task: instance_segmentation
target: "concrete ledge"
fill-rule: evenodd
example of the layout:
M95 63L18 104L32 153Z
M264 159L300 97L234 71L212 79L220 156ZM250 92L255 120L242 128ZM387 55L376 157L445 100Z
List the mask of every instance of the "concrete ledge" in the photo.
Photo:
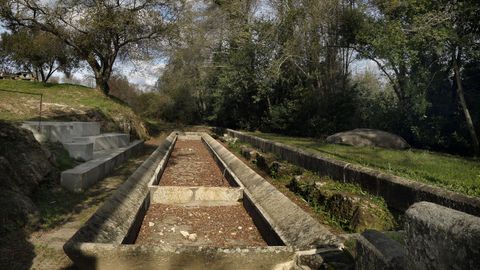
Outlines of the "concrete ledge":
M96 122L53 122L49 121L40 123L36 121L27 121L23 123L22 127L32 131L37 141L42 142L50 141L53 142L66 142L71 141L71 138L75 137L96 135L100 134L100 123ZM38 129L40 124L40 130Z
M286 245L290 246L305 247L309 246L324 247L340 247L340 242L336 236L331 233L328 229L320 224L264 179L209 135L205 133L201 136L206 143L219 157L226 165L228 169L240 186L244 188L245 193L276 233Z
M389 238L380 232L371 230L367 230L357 239L356 248L356 252L355 269L360 270L380 269L395 270L407 269L407 256L405 248L397 242Z
M94 151L98 151L107 150L124 147L128 146L130 142L130 135L121 133L105 133L100 135L80 137L76 137L72 138L73 142L88 142L93 143L94 147Z
M169 204L191 206L225 206L238 204L243 198L243 189L237 188L213 187L194 187L162 186L150 187L150 193L151 203Z
M93 143L89 142L70 142L66 143L63 143L63 147L68 151L70 157L71 157L78 160L88 161L92 159L93 159Z
M216 270L234 269L243 270L261 269L268 270L274 270L294 269L282 267L295 257L295 249L290 247L255 247L233 248L195 247L178 247L134 245L125 245L117 246L110 244L95 244L85 243L78 246L75 252L70 254L70 258L79 258L74 260L75 265L81 269L117 269L121 270L140 269L199 270L209 269ZM304 268L294 268L297 269L306 269Z
M408 253L411 263L413 269L479 269L480 265L480 218L475 216L471 215L428 202L421 202L413 205L406 213L405 227L407 236L406 243L408 247Z
M82 192L109 174L113 169L127 160L129 156L141 149L143 145L143 141L136 141L124 148L118 148L109 152L101 157L79 165L72 169L63 171L61 175L61 185L68 190L75 192Z
M257 137L233 130L227 128L227 133L243 142L249 143L265 152L271 152L291 163L313 171L321 175L328 176L335 180L359 184L363 188L376 195L383 197L389 206L398 210L403 211L407 210L413 203L421 201L429 201L477 216L480 216L480 199L475 197L465 195L404 178L379 172L375 170L341 161L324 157L320 155L297 148Z

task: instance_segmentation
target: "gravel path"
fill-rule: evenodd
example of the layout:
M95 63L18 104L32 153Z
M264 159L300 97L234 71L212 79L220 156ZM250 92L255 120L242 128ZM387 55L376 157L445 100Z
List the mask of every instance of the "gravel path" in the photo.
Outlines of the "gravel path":
M252 219L241 204L233 206L187 207L158 204L153 204L148 211L143 223L137 239L136 244L163 244L167 243L171 245L227 247L258 246L267 246L254 224Z
M136 240L136 244L199 246L228 247L255 246L267 246L250 216L241 203L231 206L185 206L158 204L152 204L147 212ZM226 187L230 186L202 140L185 140L179 139L176 143L164 173L160 181L160 186L192 186L215 187Z
M201 140L178 140L177 141L168 162L159 184L162 186L203 186L207 187L220 186L226 187L230 186L228 182L223 175L223 173L217 165L210 153Z

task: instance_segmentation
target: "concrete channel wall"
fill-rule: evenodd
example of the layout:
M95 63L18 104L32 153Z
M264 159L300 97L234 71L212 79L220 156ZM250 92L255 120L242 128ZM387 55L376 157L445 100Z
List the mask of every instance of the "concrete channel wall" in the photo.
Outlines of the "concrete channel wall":
M228 200L237 200L239 196L238 192L243 190L243 202L258 210L261 215L265 215L270 224L281 236L286 245L274 246L245 247L225 248L196 246L142 245L134 244L139 229L152 196L158 196L159 188L158 184L179 134L173 132L166 140L100 208L64 246L65 252L78 268L83 269L285 269L297 269L306 262L310 263L323 262L319 254L338 254L341 246L337 238L262 178L250 169L220 144L207 134L186 134L192 136L200 136L217 156L219 162L223 164L233 173L239 173L231 176L239 183L237 188L225 189ZM223 197L218 201L225 201Z
M300 247L313 246L331 248L338 248L340 243L336 236L331 233L327 228L320 224L263 178L250 168L213 138L206 133L202 137L204 140L218 156L230 173L238 183L240 187L244 188L245 193L276 233L287 246L295 246Z
M227 134L238 139L243 142L248 143L266 152L270 152L291 163L313 171L321 175L330 177L335 180L359 184L363 188L376 195L382 196L390 207L402 211L406 211L414 202L428 201L471 214L473 215L480 216L480 199L450 191L437 187L381 172L346 162L329 158L294 147L264 139L237 131L229 129L227 129Z
M148 207L149 199L149 191L148 184L155 176L158 165L167 155L176 139L177 135L173 132L128 179L125 183L120 186L79 230L72 237L64 246L65 253L76 263L81 267L88 269L92 269L92 263L85 254L88 254L94 244L106 244L119 245L125 242L125 238L131 237L131 230L134 229L136 220L138 214L143 212Z

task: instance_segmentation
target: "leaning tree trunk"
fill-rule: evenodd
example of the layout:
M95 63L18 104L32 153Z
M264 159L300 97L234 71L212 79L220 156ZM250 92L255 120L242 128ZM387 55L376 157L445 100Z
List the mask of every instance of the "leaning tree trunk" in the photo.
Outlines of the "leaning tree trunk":
M109 62L110 63L102 62L98 62L92 57L88 57L87 60L88 63L94 72L96 84L96 89L102 92L105 96L109 96L109 93L110 89L108 83L111 74L113 63L113 61Z
M466 123L470 134L473 146L475 156L480 156L480 145L471 116L467 106L464 94L460 73L457 57L453 57L453 62L454 74L457 87L457 95L463 112L466 119Z
M103 77L105 76L100 76L95 78L96 82L96 89L102 92L104 95L109 96L110 86L109 88L108 81L110 79Z

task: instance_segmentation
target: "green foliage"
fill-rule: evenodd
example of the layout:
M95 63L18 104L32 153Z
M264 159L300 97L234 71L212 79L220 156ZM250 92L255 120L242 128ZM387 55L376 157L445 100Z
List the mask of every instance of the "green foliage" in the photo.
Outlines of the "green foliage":
M39 29L56 37L71 47L81 59L87 62L94 74L98 89L103 91L105 95L109 94L108 82L112 73L113 66L118 56L126 57L136 57L147 54L146 44L153 40L166 39L167 33L173 36L172 32L177 15L183 3L179 1L162 0L158 1L143 0L129 1L113 1L101 0L92 2L87 0L73 1L58 1L50 2L18 0L8 0L0 2L0 17L11 30L21 27L28 28L32 30ZM150 46L150 51L154 48Z
M78 61L77 57L70 48L62 41L55 36L49 33L22 28L12 33L2 33L1 42L2 57L11 59L22 71L26 70L36 74L37 78L45 83L57 69L69 75L74 68L78 66Z

